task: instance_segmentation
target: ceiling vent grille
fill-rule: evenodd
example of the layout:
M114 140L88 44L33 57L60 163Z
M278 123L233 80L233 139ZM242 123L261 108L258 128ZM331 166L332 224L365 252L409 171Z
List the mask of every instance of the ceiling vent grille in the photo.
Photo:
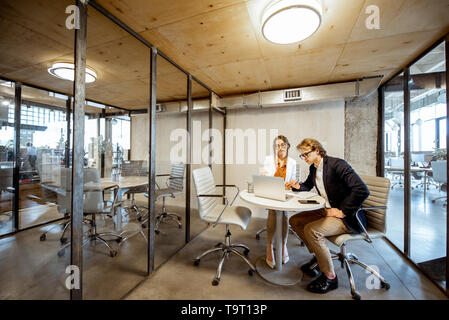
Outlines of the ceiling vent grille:
M298 101L302 99L301 97L301 93L300 89L293 89L291 90L285 90L284 93L284 101Z

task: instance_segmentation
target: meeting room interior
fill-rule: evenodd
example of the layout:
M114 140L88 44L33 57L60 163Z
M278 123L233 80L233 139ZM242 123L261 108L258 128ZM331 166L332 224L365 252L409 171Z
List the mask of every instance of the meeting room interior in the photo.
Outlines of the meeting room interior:
M448 122L449 0L0 0L0 300L361 300L447 300L449 296L447 169ZM332 256L338 287L323 295L309 289L312 279L302 267L312 257L308 242L293 224L293 216L331 208L333 195L324 171L325 194L319 181L320 167L305 161L310 157L300 145L306 139L317 140L326 152L315 154L323 159L340 159L370 193L353 210L362 231L320 237ZM303 189L314 171L318 173L311 189ZM290 179L302 187L300 192L286 184ZM266 255L269 241L274 248L272 260ZM343 181L352 181L345 170ZM289 156L282 161L280 150ZM367 217L365 226L358 216Z

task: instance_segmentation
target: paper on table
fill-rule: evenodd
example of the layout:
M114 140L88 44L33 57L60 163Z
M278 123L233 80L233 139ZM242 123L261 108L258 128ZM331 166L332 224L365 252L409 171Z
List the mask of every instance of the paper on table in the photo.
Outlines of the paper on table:
M309 199L315 196L317 196L317 194L312 192L302 191L300 192L288 192L285 194L290 195L296 197L302 200Z

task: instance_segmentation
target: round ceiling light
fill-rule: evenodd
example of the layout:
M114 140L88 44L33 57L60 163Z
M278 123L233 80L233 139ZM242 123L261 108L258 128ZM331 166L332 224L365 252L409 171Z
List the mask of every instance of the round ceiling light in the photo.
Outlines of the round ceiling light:
M74 81L74 71L75 67L74 64L70 63L54 63L51 68L48 69L48 72L52 75L58 78L71 81ZM87 68L86 69L86 73L85 82L88 83L94 82L97 78L97 76L96 72L91 69Z
M262 16L262 34L267 40L276 44L288 44L301 41L309 37L316 32L321 24L322 16L322 7L319 0L280 0L272 3L266 7Z

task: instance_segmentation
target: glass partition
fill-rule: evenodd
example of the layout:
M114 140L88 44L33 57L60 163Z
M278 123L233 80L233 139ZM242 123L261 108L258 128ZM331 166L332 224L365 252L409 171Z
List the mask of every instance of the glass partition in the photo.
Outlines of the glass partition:
M0 80L0 236L10 233L14 231L14 221L13 208L14 196L13 179L15 159L14 152L15 131L14 122L14 110L15 84L11 82Z
M385 113L384 124L385 130L384 135L385 177L389 178L391 182L391 186L387 214L387 236L400 250L404 251L404 149L404 110L403 75L402 73L390 81L385 87L385 94L384 99Z
M150 49L91 6L88 6L86 66L96 74L94 81L86 82L86 95L85 150L86 156L84 177L84 214L87 245L83 249L83 299L120 299L145 278L147 270L147 229L142 225L147 211L144 194L148 191L148 177L142 161L130 162L128 156L131 145L131 129L129 115L130 110L147 108L149 101ZM135 149L143 148L149 132L139 128L140 133ZM146 160L137 158L131 160Z
M6 162L16 160L10 151L15 151L19 165L18 174L13 177L20 187L16 191L18 205L14 213L17 224L15 231L21 231L11 237L0 239L0 278L1 288L0 299L70 299L70 287L66 287L66 269L70 264L70 245L62 254L58 254L62 248L70 243L70 235L65 227L70 221L70 211L66 211L68 202L60 202L67 190L56 179L67 164L65 158L68 134L67 111L68 102L73 94L73 83L70 79L71 73L69 69L61 73L57 63L74 64L74 29L67 28L66 21L69 15L65 11L76 3L71 0L52 1L48 0L36 1L18 0L16 1L3 1L0 18L7 29L2 34L2 47L7 49L0 52L0 62L1 74L6 78L32 84L33 87L21 84L21 103L18 116L14 116L14 103L9 104L7 122L2 121L0 141L6 148ZM2 209L11 202L11 196L2 189L1 196ZM4 96L5 90L11 92L14 87L6 82L0 82L0 95ZM12 138L17 149L10 147ZM18 141L14 138L18 134ZM67 75L69 79L63 79Z
M198 168L204 167L209 165L210 159L209 154L210 150L209 141L209 118L210 94L208 90L202 86L196 81L192 79L192 97L193 101L192 120L192 163L191 167L192 171ZM197 194L194 186L193 175L191 181L191 220L190 235L191 239L198 235L207 225L205 221L200 219L198 208ZM219 185L222 181L216 179L219 178L214 176L215 183ZM217 188L217 193L221 192L221 188Z
M411 231L410 238L411 244L410 257L430 276L445 287L446 243L446 224L447 188L446 165L447 159L446 136L446 126L447 116L445 74L446 69L445 58L444 41L410 67L410 120L411 170Z
M156 268L166 261L185 244L185 236L188 220L186 216L186 187L187 145L187 75L161 57L157 56L157 78L156 143L156 167L155 232L155 253L154 264Z
M63 217L57 209L57 195L46 187L54 180L54 173L60 168L65 166L65 150L67 139L67 127L66 112L67 101L71 98L67 96L22 85L22 101L20 117L20 139L19 212L19 228L24 229L32 226L59 219Z

